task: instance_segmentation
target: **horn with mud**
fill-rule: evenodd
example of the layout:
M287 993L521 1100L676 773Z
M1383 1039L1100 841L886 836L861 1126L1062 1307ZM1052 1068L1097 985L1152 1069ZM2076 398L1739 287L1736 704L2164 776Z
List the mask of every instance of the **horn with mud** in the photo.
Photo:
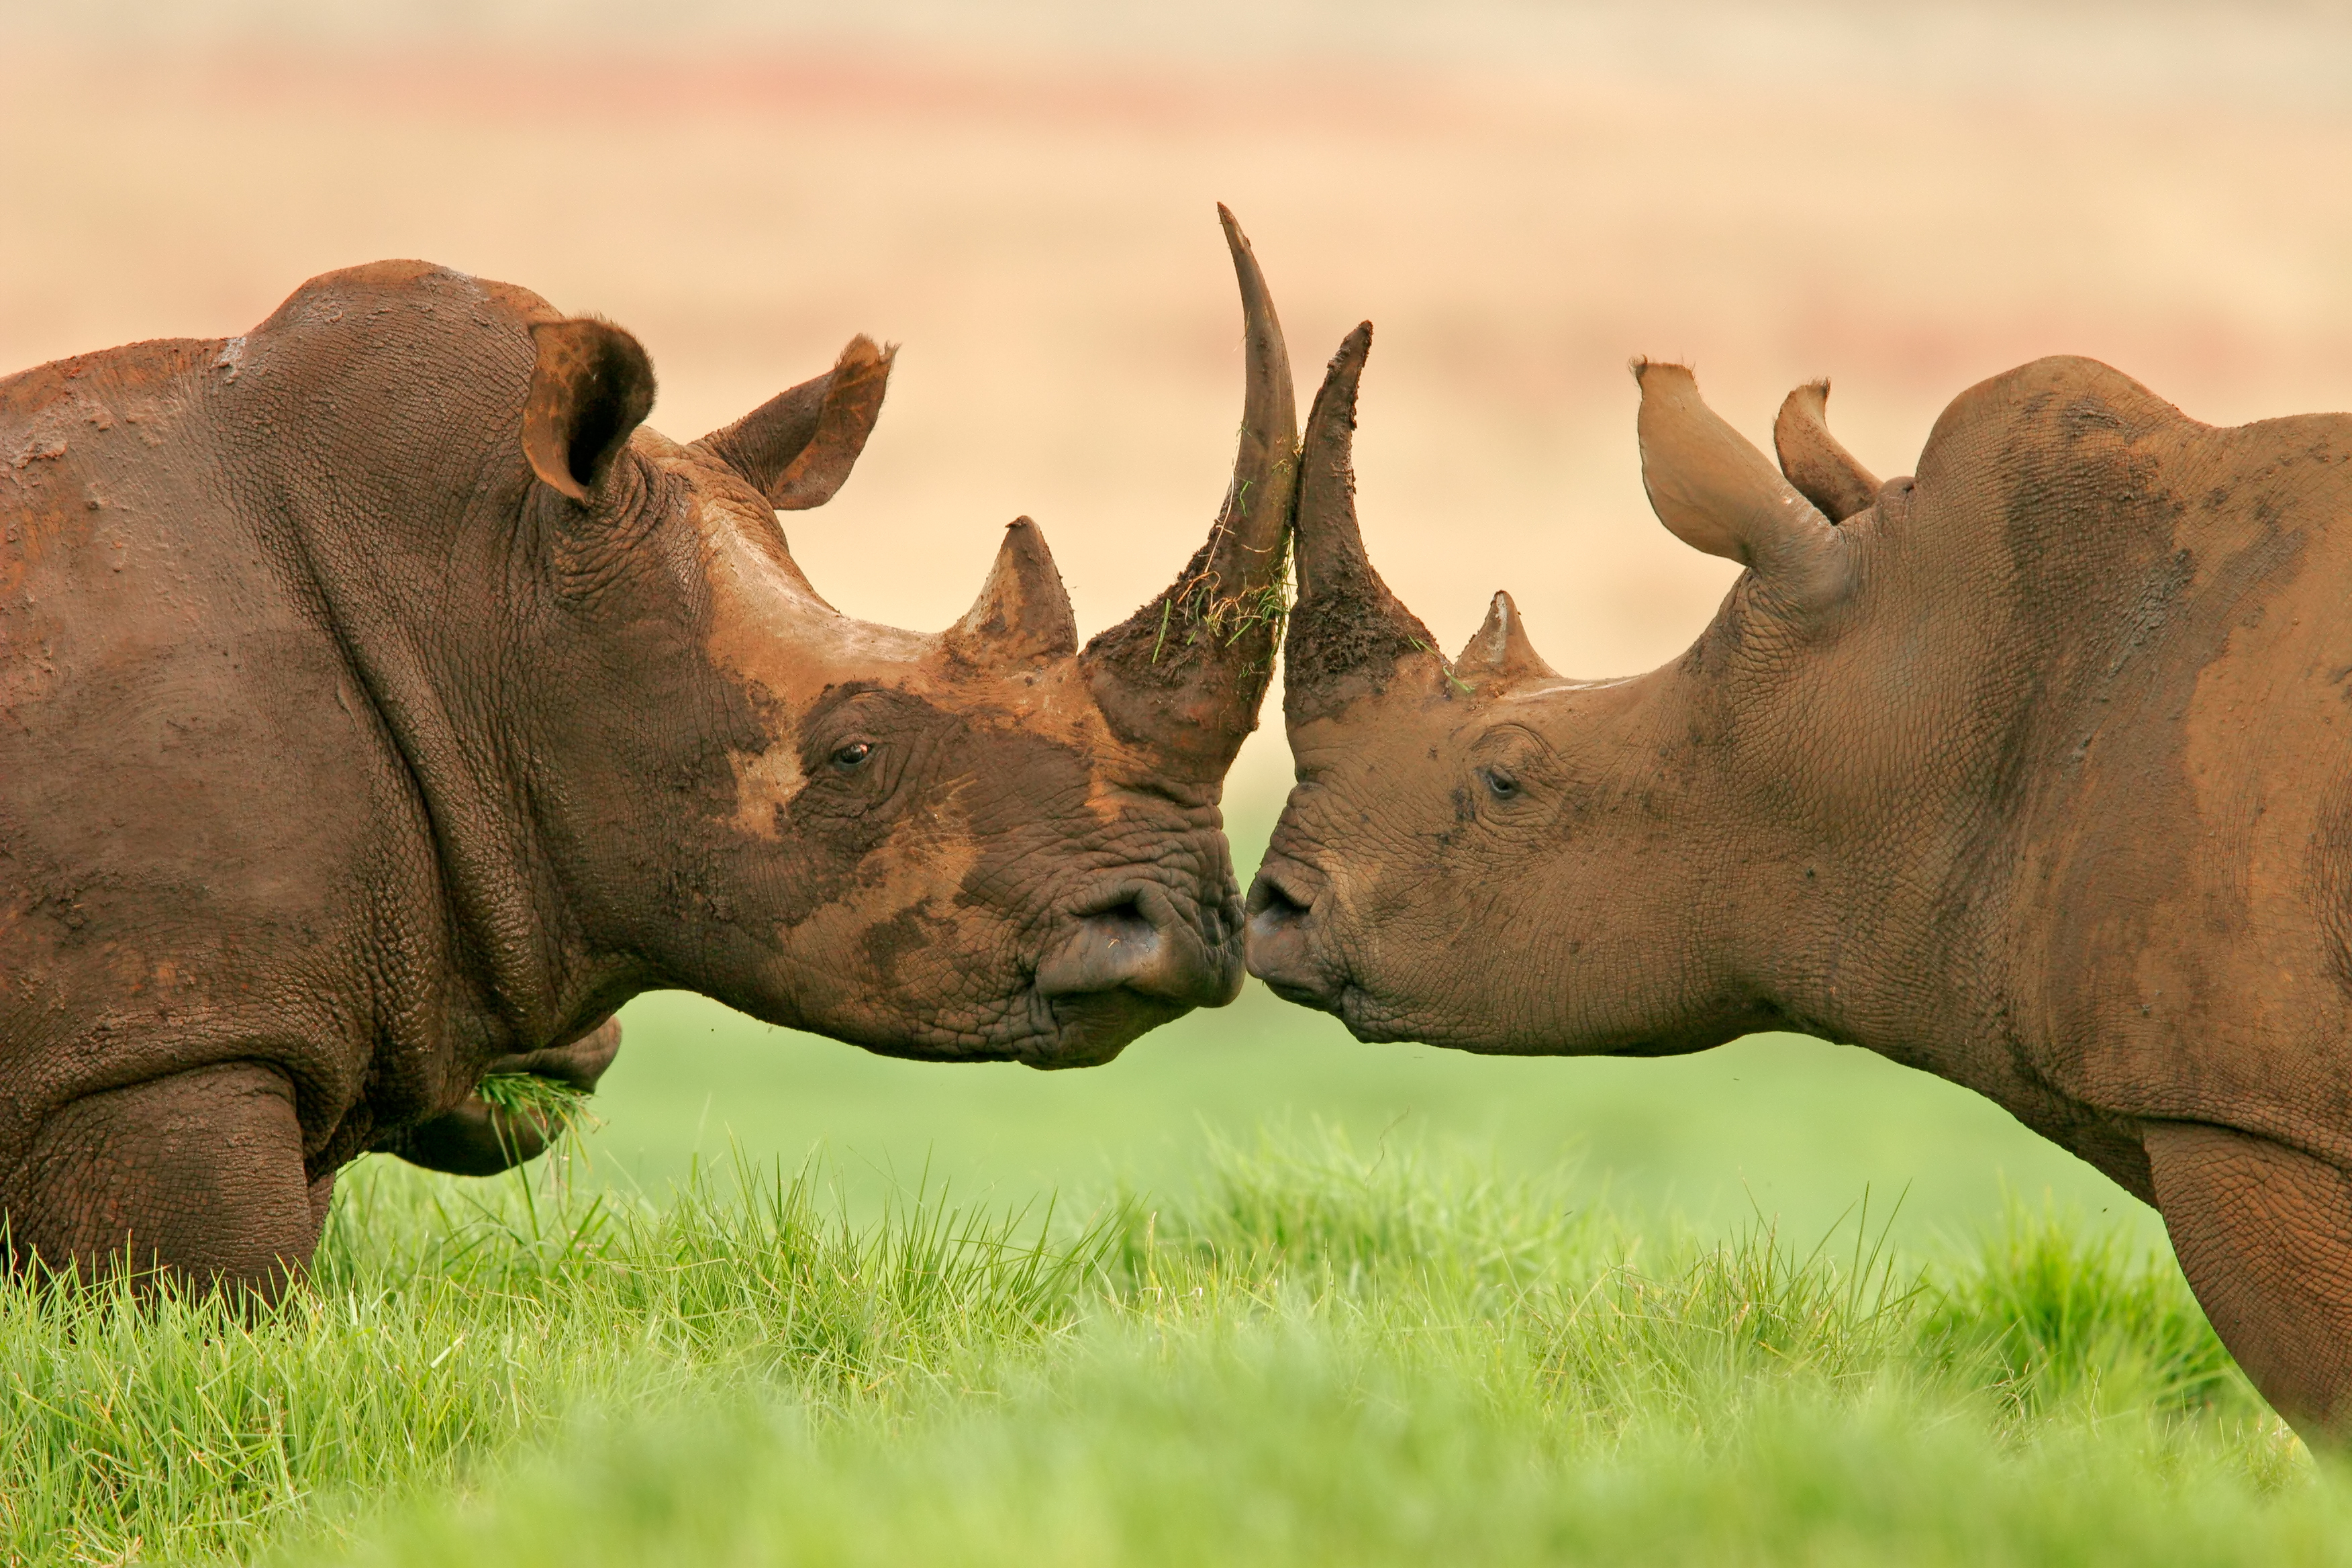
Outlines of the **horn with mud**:
M1025 515L1010 524L988 578L971 610L944 635L949 647L970 662L1011 662L1075 654L1078 645L1072 606L1040 528Z
M1299 590L1285 644L1286 721L1293 726L1334 715L1360 697L1379 692L1403 668L1424 663L1433 676L1442 679L1445 669L1427 628L1391 592L1367 557L1355 510L1352 447L1358 391L1373 333L1369 321L1350 331L1333 358L1311 409L1301 450L1299 494L1295 536Z
M1245 320L1246 388L1243 422L1231 484L1208 539L1171 586L1124 622L1093 637L1079 657L1092 692L1106 719L1124 739L1149 747L1179 773L1220 779L1255 722L1286 615L1287 548L1297 485L1296 398L1281 329L1256 259L1228 209L1218 211L1240 284Z

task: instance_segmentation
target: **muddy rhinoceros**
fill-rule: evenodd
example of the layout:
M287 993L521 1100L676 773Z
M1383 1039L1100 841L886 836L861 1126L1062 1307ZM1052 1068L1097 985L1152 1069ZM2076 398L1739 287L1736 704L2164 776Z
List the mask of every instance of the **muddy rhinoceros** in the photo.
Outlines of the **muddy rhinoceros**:
M1349 437L1367 328L1337 358L1306 431L1296 545L1301 593L1286 639L1286 716L1299 778L1251 896L1250 967L1286 998L1337 1013L1356 1035L1499 1053L1660 1055L1702 1049L1759 1028L1792 1028L1861 1046L1977 1089L2161 1210L2189 1279L2224 1341L2273 1405L2310 1432L2344 1434L2352 1416L2352 416L2311 416L2222 429L2198 424L2112 368L2081 358L2038 361L1962 394L1937 422L1913 478L1880 484L1827 433L1824 383L1792 393L1776 428L1781 471L1706 408L1686 369L1639 364L1642 470L1657 514L1684 541L1748 567L1695 647L1666 667L1626 680L1565 680L1535 653L1507 595L1451 662L1367 563L1350 500Z
M1080 650L1068 602L1036 526L1014 521L972 610L939 636L863 623L833 610L796 567L775 514L824 502L846 477L880 405L892 354L859 337L831 371L684 446L643 428L655 384L645 351L615 325L559 314L530 291L410 261L317 278L246 337L140 344L36 368L0 384L0 1199L16 1260L87 1267L115 1258L268 1292L311 1253L337 1167L384 1148L459 1169L500 1163L470 1090L494 1067L592 1082L615 1041L608 1016L646 988L691 988L764 1019L907 1057L1086 1066L1191 1008L1229 1002L1242 983L1241 907L1218 815L1222 777L1256 715L1279 626L1296 443L1288 371L1263 278L1225 216L1246 312L1247 389L1239 454L1223 512L1174 587Z

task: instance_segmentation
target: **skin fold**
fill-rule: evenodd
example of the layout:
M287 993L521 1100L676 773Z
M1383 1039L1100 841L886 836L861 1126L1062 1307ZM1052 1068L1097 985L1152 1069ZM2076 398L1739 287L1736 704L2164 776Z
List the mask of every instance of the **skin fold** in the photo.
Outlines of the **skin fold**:
M1777 427L1778 467L1708 412L1684 368L1639 363L1643 477L1660 520L1686 542L1748 567L1695 646L1675 662L1630 679L1564 679L1537 657L1506 594L1459 658L1448 661L1365 560L1353 510L1349 446L1369 326L1342 347L1305 433L1286 710L1298 779L1251 896L1250 968L1286 998L1338 1014L1356 1035L1496 1053L1661 1055L1703 1049L1762 1027L1856 1044L1978 1090L2161 1210L2188 1277L2222 1338L2272 1403L2309 1436L2339 1442L2352 1420L2352 417L2316 415L2221 429L2196 423L2112 368L2081 358L2041 360L1969 389L1938 419L1912 477L1882 484L1839 447L1822 422L1826 383L1793 393Z
M892 353L857 338L832 369L702 440L679 445L644 426L655 384L644 348L610 322L562 315L529 291L418 262L385 262L316 278L243 338L143 343L38 367L0 383L0 1199L16 1265L91 1271L119 1262L270 1294L309 1258L340 1166L369 1149L463 1173L498 1169L544 1146L472 1092L486 1072L529 1072L590 1088L619 1047L614 1010L647 988L691 988L769 1021L921 1059L1089 1066L1190 1008L1230 1002L1242 982L1242 911L1218 811L1223 778L1261 701L1280 619L1240 613L1281 590L1294 492L1296 424L1279 327L1247 243L1223 216L1244 300L1249 383L1233 486L1207 542L1170 590L1084 647L1036 525L1016 521L971 613L936 636L851 620L828 605L796 567L776 514L821 505L845 481L883 402Z

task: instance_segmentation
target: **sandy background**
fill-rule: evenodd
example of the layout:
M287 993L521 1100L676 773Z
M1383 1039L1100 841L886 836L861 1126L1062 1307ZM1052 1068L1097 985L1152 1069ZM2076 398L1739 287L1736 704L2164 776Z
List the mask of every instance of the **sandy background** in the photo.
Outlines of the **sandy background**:
M802 5L271 3L67 6L0 0L0 370L145 336L238 332L312 272L386 256L422 256L530 287L637 331L663 378L656 426L691 437L817 370L857 330L906 344L879 432L840 500L792 523L803 564L844 609L904 626L944 626L975 592L1003 522L1027 511L1045 526L1089 632L1159 589L1200 538L1222 490L1239 402L1238 316L1212 204L1235 207L1269 273L1305 386L1356 320L1378 322L1359 449L1365 532L1391 584L1451 646L1507 585L1556 666L1594 675L1647 668L1688 644L1732 574L1657 528L1637 484L1629 354L1689 356L1717 407L1760 440L1790 384L1832 374L1833 425L1882 475L1905 472L1943 403L1979 378L2048 352L2098 355L2213 422L2352 405L2352 15L2343 5L1845 5L1234 3ZM1102 1074L951 1073L795 1044L682 999L640 1003L614 1090L614 1134L662 1170L730 1135L792 1158L822 1135L877 1159L1015 1184L1226 1128L1293 1110L1379 1133L1409 1114L1546 1159L1574 1144L1628 1190L1835 1206L1916 1179L1953 1215L1998 1205L1997 1172L2124 1201L1978 1100L1853 1057L1721 1053L1686 1064L1478 1063L1405 1047L1360 1048L1255 991L1243 1006L1161 1031ZM1233 790L1244 869L1288 772L1277 725L1246 750Z
M1045 527L1089 631L1156 591L1197 540L1219 494L1239 399L1236 317L1211 204L1233 204L1267 266L1306 388L1346 327L1369 316L1381 331L1365 394L1361 505L1376 560L1448 644L1466 636L1494 586L1510 586L1553 663L1593 675L1650 666L1687 643L1729 575L1657 530L1642 501L1632 448L1630 353L1690 356L1721 411L1759 437L1789 384L1831 373L1837 428L1882 474L1906 471L1936 410L1971 381L2044 352L2099 355L2215 422L2352 404L2352 30L2340 7L1339 5L772 7L360 4L0 6L0 133L13 192L0 227L0 368L142 337L239 331L312 272L385 256L421 256L523 284L631 327L663 377L657 426L690 437L817 369L855 330L906 344L887 416L843 498L793 530L803 563L845 609L905 626L944 625L975 592L1000 523L1026 511ZM1241 795L1279 787L1279 748L1254 745Z

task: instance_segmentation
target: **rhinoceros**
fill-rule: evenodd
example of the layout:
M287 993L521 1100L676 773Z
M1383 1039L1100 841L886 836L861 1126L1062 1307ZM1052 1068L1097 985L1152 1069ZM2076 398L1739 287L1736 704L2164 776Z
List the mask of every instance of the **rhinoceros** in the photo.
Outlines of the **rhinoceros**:
M845 479L879 409L894 352L855 338L834 366L724 428L681 446L644 426L656 387L645 349L614 324L562 314L528 290L418 262L384 262L316 278L245 337L142 343L31 369L0 384L0 1192L15 1261L87 1272L129 1266L268 1296L312 1253L337 1168L373 1149L465 1171L504 1163L475 1085L491 1069L592 1082L617 1042L609 1015L647 988L689 988L761 1018L907 1058L1087 1066L1191 1008L1229 1003L1242 984L1242 907L1218 814L1222 782L1268 681L1284 589L1297 433L1281 331L1247 243L1221 209L1244 303L1247 395L1226 505L1174 586L1080 649L1069 602L1035 524L1013 521L971 611L937 636L865 623L835 611L796 566L776 513L824 503Z
M2352 1423L2352 416L2324 414L2221 429L2196 422L2111 367L2081 358L2043 359L1973 386L1942 413L1911 477L1882 483L1828 434L1825 382L1791 393L1775 426L1780 468L1710 412L1685 367L1637 363L1641 466L1654 510L1681 540L1747 568L1694 647L1674 663L1630 679L1564 679L1537 654L1507 594L1452 661L1372 570L1356 524L1349 459L1368 325L1335 358L1305 432L1296 546L1300 596L1286 640L1286 717L1299 778L1250 895L1250 968L1286 998L1338 1014L1355 1035L1495 1053L1668 1055L1777 1027L1862 1046L1977 1090L2160 1210L2186 1275L2224 1342L2273 1405L2308 1433L2342 1436Z

